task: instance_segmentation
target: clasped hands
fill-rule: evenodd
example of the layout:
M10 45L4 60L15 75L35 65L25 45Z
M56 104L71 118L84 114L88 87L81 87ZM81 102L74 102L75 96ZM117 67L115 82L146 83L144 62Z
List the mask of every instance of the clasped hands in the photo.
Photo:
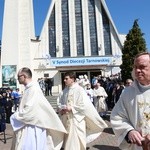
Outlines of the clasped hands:
M150 134L147 134L147 135L143 137L140 132L139 132L135 130L131 130L128 134L128 138L130 142L130 143L135 144L139 146L142 146L143 148L143 150L150 150Z
M72 110L70 106L66 106L65 108L60 109L60 114L62 115L67 113L71 111Z

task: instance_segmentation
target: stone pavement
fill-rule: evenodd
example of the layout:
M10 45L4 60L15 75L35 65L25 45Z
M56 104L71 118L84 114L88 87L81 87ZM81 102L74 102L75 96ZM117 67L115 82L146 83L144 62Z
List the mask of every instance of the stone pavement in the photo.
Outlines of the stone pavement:
M92 142L88 144L87 143L87 148L88 146L89 150L120 150L117 145L117 140L110 125L110 112L108 112L107 117L104 119L108 126L108 128L105 128L101 135L98 138Z
M4 134L0 135L0 150L10 150L10 148L12 140L12 136L13 134L12 129L10 124L6 124L6 128L5 132L6 138L6 143L4 143L4 135L2 135Z
M87 145L88 149L89 150L120 150L117 146L117 141L110 126L109 118L110 114L110 111L109 114L108 114L106 119L105 120L108 125L108 129L107 127L98 138L92 142ZM7 126L7 127L5 131L6 135L6 143L4 143L3 135L0 135L0 150L10 150L10 148L12 140L12 136L13 134L12 129L10 124L6 124Z

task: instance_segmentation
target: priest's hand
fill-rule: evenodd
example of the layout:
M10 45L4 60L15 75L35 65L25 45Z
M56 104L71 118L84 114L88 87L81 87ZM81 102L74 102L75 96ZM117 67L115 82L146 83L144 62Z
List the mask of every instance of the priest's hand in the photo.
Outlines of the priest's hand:
M131 130L128 134L128 138L130 142L130 143L135 144L139 145L137 146L142 146L142 141L146 140L141 136L140 132L139 132L135 130Z
M143 150L150 150L150 134L147 134L145 137L145 141L143 141Z
M69 112L72 110L71 106L67 106L66 111Z
M65 114L69 112L71 112L72 108L70 106L66 106L66 108L61 109L60 113L61 115Z

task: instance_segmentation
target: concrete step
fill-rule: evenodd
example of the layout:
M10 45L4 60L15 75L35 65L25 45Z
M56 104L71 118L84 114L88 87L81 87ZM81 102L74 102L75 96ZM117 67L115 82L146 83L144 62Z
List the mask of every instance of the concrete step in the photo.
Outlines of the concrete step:
M46 96L47 99L55 111L56 109L57 111L57 97L59 96L56 95L54 96Z

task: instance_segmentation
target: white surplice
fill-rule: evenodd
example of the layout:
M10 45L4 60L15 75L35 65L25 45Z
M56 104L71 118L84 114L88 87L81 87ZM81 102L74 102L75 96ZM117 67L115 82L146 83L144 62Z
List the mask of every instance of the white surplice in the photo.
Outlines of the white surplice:
M94 105L97 111L99 112L103 112L107 111L107 108L106 99L108 96L104 88L100 86L101 87L96 88L98 89L94 88L93 91L93 93Z
M11 117L11 124L13 128L14 132L14 135L12 145L12 150L58 150L62 147L64 133L66 133L66 131L63 125L58 116L52 107L43 94L40 88L38 83L34 82L30 82L26 87L22 98L20 103L19 110L14 113Z
M68 135L66 135L64 142L64 149L67 150L85 150L87 141L90 142L96 138L98 137L105 127L107 127L106 123L104 121L99 115L93 105L84 89L76 83L74 85L70 87L66 87L62 92L58 98L58 107L61 108L61 106L62 106L66 105L71 107L72 111L63 115L60 114L60 117L68 133Z
M119 147L122 149L127 150L142 150L142 147L138 146L134 144L130 144L126 142L125 137L128 132L129 131L133 129L134 129L145 134L145 132L148 133L150 133L150 117L147 117L146 113L150 114L150 99L149 101L150 93L150 87L144 89L144 87L140 86L138 82L135 80L133 84L125 89L122 93L119 100L113 109L111 115L111 124L114 132L118 140ZM148 113L147 111L148 109Z

